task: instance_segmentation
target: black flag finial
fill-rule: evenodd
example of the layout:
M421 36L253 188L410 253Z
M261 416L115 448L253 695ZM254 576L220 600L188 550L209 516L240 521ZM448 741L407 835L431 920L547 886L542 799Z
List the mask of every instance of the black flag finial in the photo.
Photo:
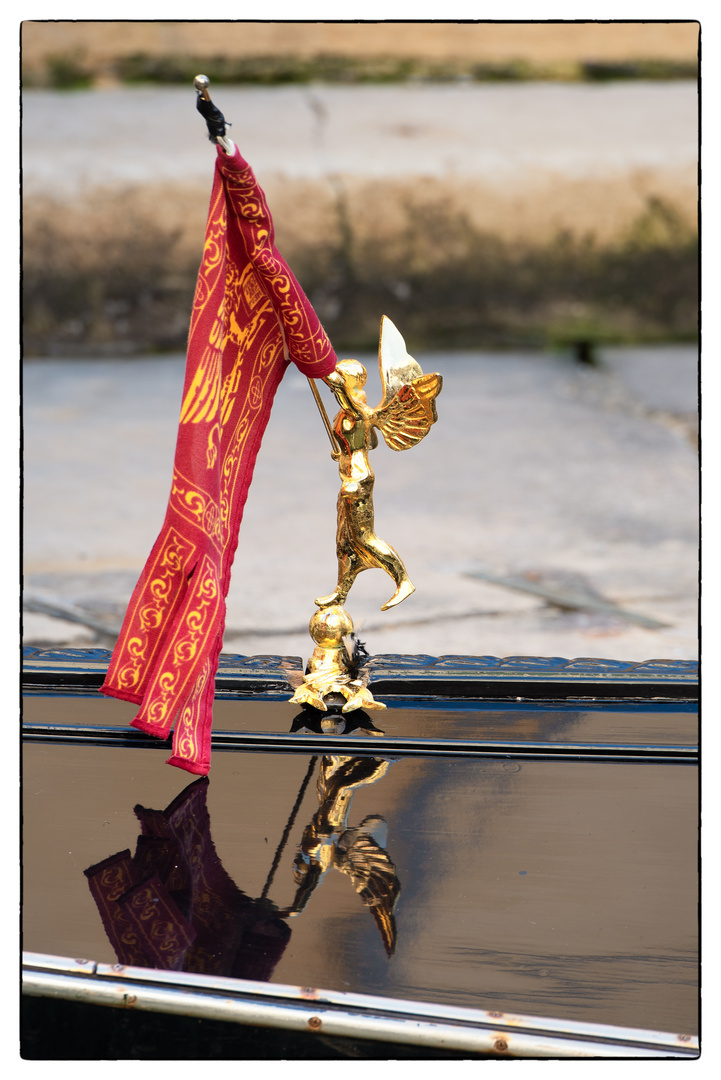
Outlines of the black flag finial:
M232 126L225 119L223 115L210 98L208 90L210 83L209 77L202 74L195 77L194 86L197 92L197 98L196 107L206 121L210 141L216 144L220 141L224 147L227 134L226 128Z

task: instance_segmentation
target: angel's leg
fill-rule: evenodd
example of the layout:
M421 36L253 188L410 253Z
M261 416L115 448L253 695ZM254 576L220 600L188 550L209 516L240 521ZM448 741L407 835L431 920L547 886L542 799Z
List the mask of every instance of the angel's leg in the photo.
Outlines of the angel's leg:
M398 604L416 590L408 575L405 566L395 549L374 534L370 534L365 537L366 548L375 565L384 570L392 577L397 586L396 591L389 601L381 607L383 611Z
M316 598L315 603L320 608L339 605L343 605L352 586L358 574L364 569L368 568L368 564L363 562L359 555L354 551L339 550L337 554L338 560L338 580L335 592L329 596Z

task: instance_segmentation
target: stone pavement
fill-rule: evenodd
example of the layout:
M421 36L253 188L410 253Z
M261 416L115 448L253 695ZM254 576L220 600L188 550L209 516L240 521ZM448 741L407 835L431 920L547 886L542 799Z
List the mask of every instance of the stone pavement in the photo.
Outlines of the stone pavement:
M438 402L439 421L420 445L399 455L381 445L373 453L377 533L398 549L418 590L392 611L380 612L394 585L380 570L361 574L346 605L371 653L581 656L634 660L696 658L697 596L698 464L695 442L696 352L690 345L604 350L598 368L577 365L568 356L538 353L418 354L423 371L441 371L445 384ZM27 611L24 635L26 643L108 644L163 520L167 500L185 359L176 356L112 361L37 360L26 363L24 394L25 450L25 586L27 602L64 609L110 631L107 637L77 623ZM225 652L308 656L312 648L307 628L315 596L329 593L335 582L335 505L339 477L306 380L291 368L281 384L246 506L228 601ZM665 624L652 630L613 614L562 609L486 578L524 575L532 585L557 591L588 590L630 612ZM375 356L357 356L369 367L369 401L381 396ZM485 580L466 576L473 569L486 575ZM334 403L322 387L329 413Z

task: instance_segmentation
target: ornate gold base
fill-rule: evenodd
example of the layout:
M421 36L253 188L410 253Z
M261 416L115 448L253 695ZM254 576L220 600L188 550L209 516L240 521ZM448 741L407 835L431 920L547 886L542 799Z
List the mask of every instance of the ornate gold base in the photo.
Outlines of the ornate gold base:
M348 713L360 708L368 710L379 710L387 708L384 704L375 701L364 680L354 675L352 659L345 642L354 629L351 617L343 607L331 606L315 613L310 620L309 631L316 647L309 661L306 673L290 701L297 704L308 705L324 712L331 708Z

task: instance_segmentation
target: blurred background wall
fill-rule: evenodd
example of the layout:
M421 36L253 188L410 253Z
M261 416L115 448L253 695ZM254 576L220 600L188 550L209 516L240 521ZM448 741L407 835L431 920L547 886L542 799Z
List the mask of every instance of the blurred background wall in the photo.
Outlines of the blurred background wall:
M234 125L232 133L254 165L273 207L279 242L339 348L373 347L380 309L401 322L414 346L576 346L612 341L692 340L697 332L697 176L694 84L699 34L698 23L376 23L26 22L21 33L26 129L37 114L43 143L28 142L25 154L24 242L25 354L183 348L206 211L206 179L182 155L191 143L201 152L202 124L193 110L192 78L200 71L210 76L214 99ZM165 168L134 173L129 163L158 158L164 137ZM63 153L45 174L36 159L55 144Z
M582 65L601 64L627 69L636 64L658 65L671 74L693 74L697 58L698 28L697 22L463 23L454 22L412 23L215 22L211 23L174 21L132 22L26 22L23 37L23 76L51 86L78 76L92 83L120 78L130 65L180 69L190 56L223 64L256 63L264 57L279 66L284 59L289 71L294 59L322 63L335 56L358 64L377 65L384 59L390 73L394 61L419 65L446 64L449 75L468 64L498 66L499 70L522 64L530 71L558 69L558 74L573 76Z

